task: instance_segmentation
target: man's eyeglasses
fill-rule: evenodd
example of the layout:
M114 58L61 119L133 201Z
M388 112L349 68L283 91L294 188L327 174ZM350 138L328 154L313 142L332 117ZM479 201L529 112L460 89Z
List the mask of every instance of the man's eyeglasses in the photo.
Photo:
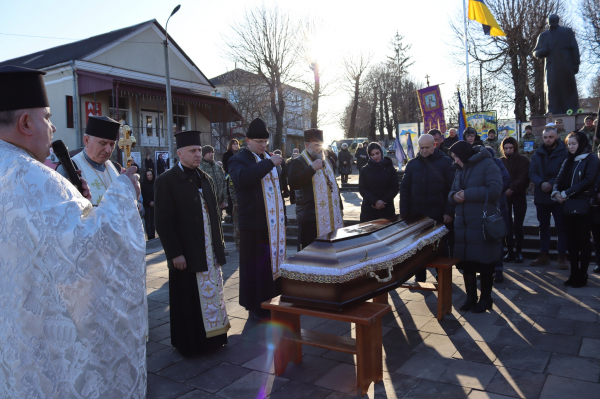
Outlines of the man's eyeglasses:
M248 138L248 140L249 140L253 141L259 145L265 145L265 146L269 144L269 140L256 140Z

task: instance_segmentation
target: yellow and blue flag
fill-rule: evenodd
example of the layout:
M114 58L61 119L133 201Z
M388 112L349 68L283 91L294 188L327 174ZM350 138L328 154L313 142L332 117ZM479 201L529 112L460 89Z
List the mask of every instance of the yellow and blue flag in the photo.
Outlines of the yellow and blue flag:
M461 100L460 93L458 90L459 109L459 113L458 117L459 121L459 130L458 134L459 140L463 140L463 133L464 131L467 127L467 119L465 110L462 102Z
M493 36L507 36L502 30L491 12L483 0L469 0L468 19L476 21L483 25L483 30L486 35Z

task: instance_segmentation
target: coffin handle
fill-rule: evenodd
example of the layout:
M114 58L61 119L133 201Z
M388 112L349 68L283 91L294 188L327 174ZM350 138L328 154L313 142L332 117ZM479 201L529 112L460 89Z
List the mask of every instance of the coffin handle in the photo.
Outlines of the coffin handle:
M390 281L392 278L392 274L393 266L387 266L388 276L382 279L374 272L373 271L369 272L369 277L375 278L378 282L383 283Z

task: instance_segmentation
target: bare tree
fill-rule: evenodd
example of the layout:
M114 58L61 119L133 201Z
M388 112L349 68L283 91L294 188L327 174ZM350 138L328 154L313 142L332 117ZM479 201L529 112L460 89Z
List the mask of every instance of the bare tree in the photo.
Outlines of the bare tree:
M364 74L367 69L372 57L371 55L366 55L361 53L358 57L345 57L343 60L343 67L345 71L346 80L348 84L348 88L353 92L353 103L350 121L347 133L347 137L351 138L356 137L355 128L356 130L356 119L361 88L361 80L364 76Z
M583 21L583 30L581 36L586 46L595 57L597 59L600 55L600 2L597 0L581 0L580 8Z
M468 31L469 54L476 63L481 63L485 71L489 73L491 77L498 79L514 90L513 102L515 118L524 121L528 119L527 114L528 104L531 115L541 115L545 106L543 87L544 77L543 62L533 58L532 53L539 35L546 27L548 15L557 14L563 16L560 23L569 25L569 20L564 18L566 7L563 0L488 0L486 3L507 36L485 36L479 23L470 23ZM463 40L464 36L462 15L450 23L457 39ZM459 47L456 52L457 59L464 63L464 48Z
M239 63L249 71L255 73L263 79L269 89L271 109L276 121L276 132L274 142L274 148L281 148L286 104L284 92L285 84L293 80L293 70L297 61L298 47L297 25L292 22L289 16L279 11L277 7L270 9L263 5L246 11L241 21L233 23L231 27L233 34L227 41L229 58Z

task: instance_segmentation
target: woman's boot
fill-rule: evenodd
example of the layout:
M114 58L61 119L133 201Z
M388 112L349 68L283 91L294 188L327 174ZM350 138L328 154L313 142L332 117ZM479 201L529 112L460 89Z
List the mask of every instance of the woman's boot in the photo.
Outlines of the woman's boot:
M477 282L476 273L472 272L463 272L463 278L465 283L465 287L467 295L467 298L463 305L458 310L464 311L468 311L472 309L477 303Z
M493 285L493 274L481 274L481 296L479 301L475 307L472 310L473 313L482 313L487 310L491 310L493 306L493 300L491 296L492 289Z

